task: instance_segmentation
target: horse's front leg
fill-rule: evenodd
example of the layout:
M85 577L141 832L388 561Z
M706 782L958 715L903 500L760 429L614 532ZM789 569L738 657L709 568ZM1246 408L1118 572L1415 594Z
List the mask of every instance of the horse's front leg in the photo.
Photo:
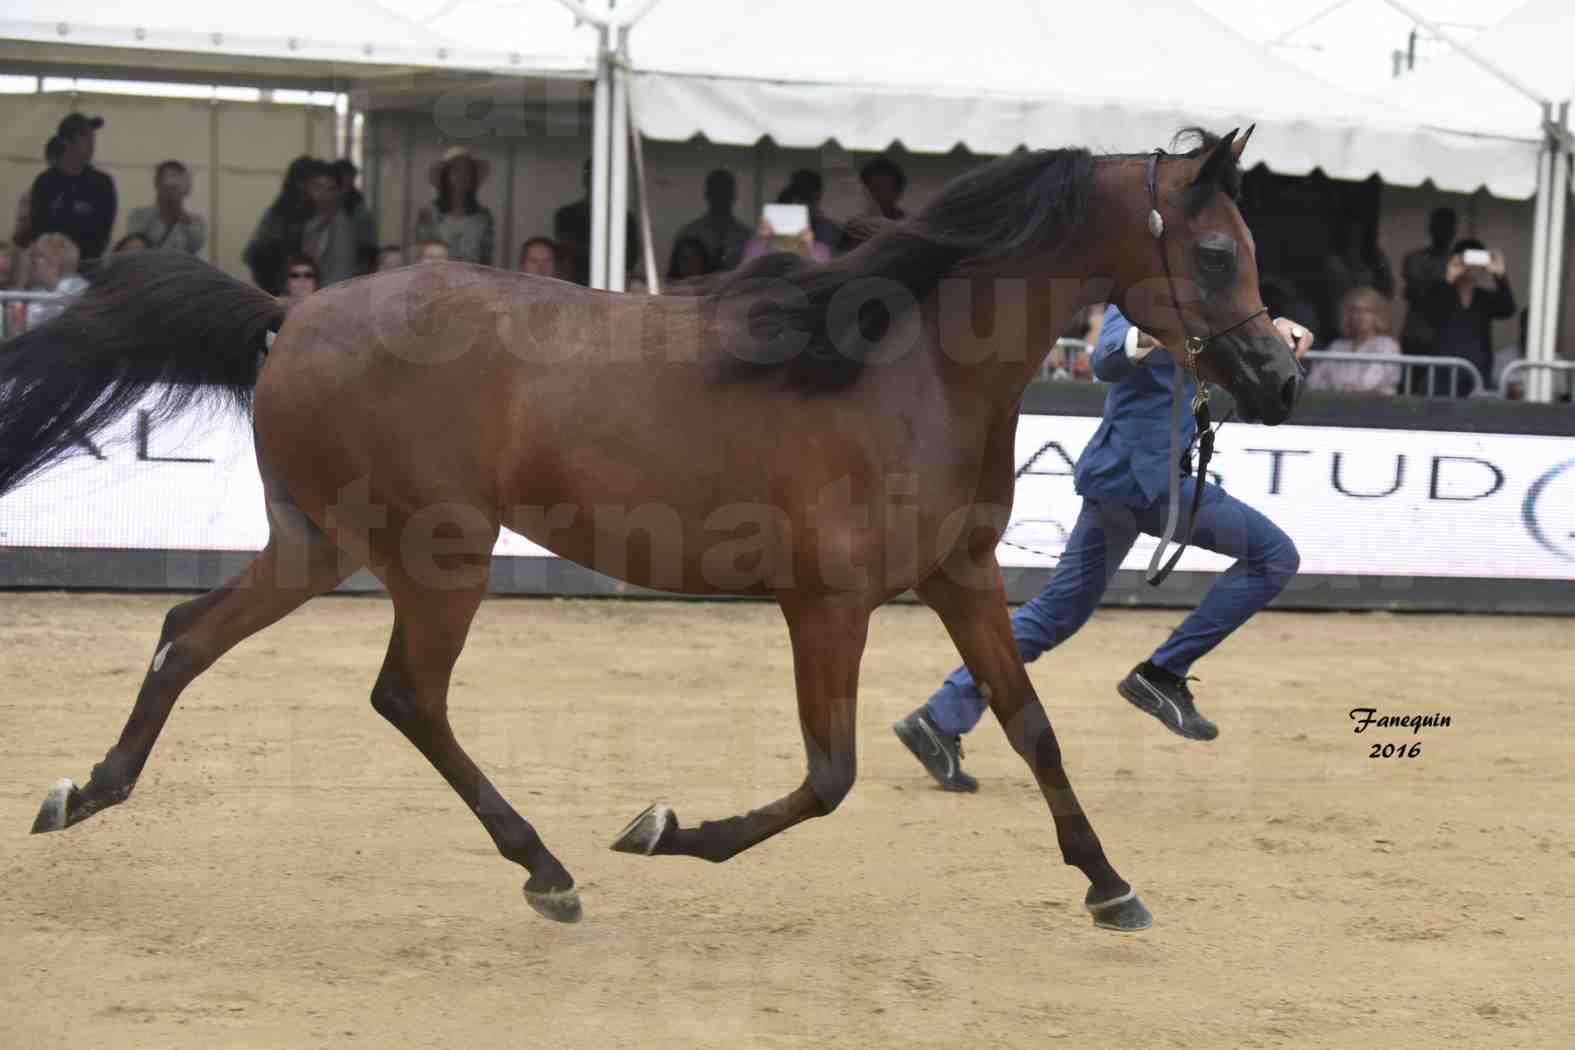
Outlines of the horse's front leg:
M1031 684L1012 633L1000 571L990 544L959 549L914 590L939 616L1002 726L1014 750L1028 763L1050 807L1064 862L1082 870L1091 883L1085 902L1097 926L1124 931L1142 930L1153 924L1149 912L1108 861L1102 847L1068 780L1057 740L1046 713Z
M807 773L803 783L789 794L746 814L683 828L670 808L655 804L633 820L613 843L613 850L641 854L686 855L721 862L805 820L832 813L851 789L856 775L856 696L860 662L865 644L870 610L861 596L837 595L809 599L783 598L782 606L791 635L800 720L807 756Z

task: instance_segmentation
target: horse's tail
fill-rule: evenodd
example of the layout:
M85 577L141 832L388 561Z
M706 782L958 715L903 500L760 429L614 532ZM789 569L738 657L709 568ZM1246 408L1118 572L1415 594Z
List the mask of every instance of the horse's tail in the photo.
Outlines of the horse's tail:
M162 384L162 395L151 411L167 417L203 397L214 396L248 408L257 379L267 332L281 327L285 308L269 294L238 281L199 259L179 253L145 251L115 258L59 316L0 345L0 496L63 457L74 441L101 431L137 404L154 384Z

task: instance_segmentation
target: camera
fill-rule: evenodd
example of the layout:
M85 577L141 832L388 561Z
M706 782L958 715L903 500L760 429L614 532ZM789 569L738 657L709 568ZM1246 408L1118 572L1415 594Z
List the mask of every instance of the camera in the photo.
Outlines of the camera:
M1486 268L1491 262L1491 253L1484 249L1467 249L1462 252L1462 262L1466 267L1475 268Z

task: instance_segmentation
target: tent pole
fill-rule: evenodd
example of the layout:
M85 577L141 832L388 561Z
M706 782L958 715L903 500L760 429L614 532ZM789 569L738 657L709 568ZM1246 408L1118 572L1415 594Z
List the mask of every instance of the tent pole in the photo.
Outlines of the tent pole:
M1548 265L1548 214L1551 210L1551 201L1548 192L1551 182L1550 174L1553 161L1550 151L1551 142L1544 142L1541 150L1537 151L1537 208L1531 223L1531 285L1526 292L1526 360L1542 360L1542 296ZM1526 400L1536 400L1538 370L1534 367L1526 380Z
M627 81L625 89L628 109L628 120L639 200L639 213L644 271L648 294L660 295L660 281L656 266L650 211L650 200L643 156L643 146L634 94L632 72L625 63L621 63L619 73Z
M626 93L627 78L617 67L620 27L614 26L609 28L611 53L609 57L612 79L611 117L609 133L611 154L608 241L608 289L615 292L625 291L628 266L626 240L628 231L629 145L628 110Z
M1566 208L1569 191L1569 151L1555 139L1549 188L1551 206L1546 239L1547 263L1544 278L1543 301L1539 306L1543 310L1541 361L1555 360L1559 329ZM1541 374L1537 392L1541 401L1552 401L1553 373L1549 370L1537 369ZM1567 116L1567 102L1561 112L1561 124Z
M590 193L591 217L590 244L590 286L599 289L607 289L607 255L608 136L611 95L611 56L609 50L609 31L605 25L600 27L596 79L594 89L592 133L592 163Z
M1545 140L1537 159L1537 189L1534 215L1530 283L1527 293L1528 322L1525 355L1528 361L1542 360L1544 340L1542 320L1547 251L1548 219L1551 205L1550 184L1552 139ZM1529 374L1524 395L1529 400L1537 400L1538 382L1538 370L1532 369Z

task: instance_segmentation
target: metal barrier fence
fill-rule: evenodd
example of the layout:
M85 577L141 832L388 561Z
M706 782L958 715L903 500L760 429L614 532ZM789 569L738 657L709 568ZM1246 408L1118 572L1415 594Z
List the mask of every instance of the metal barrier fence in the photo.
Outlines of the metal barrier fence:
M1397 392L1403 395L1454 398L1461 395L1460 378L1463 374L1470 382L1465 391L1468 396L1480 396L1488 393L1480 371L1470 362L1459 358L1416 355L1376 354L1336 351L1307 351L1304 359L1309 362L1348 362L1370 365L1377 364L1398 369ZM1435 382L1435 369L1443 369L1449 376L1447 393L1441 392L1439 384ZM1418 375L1425 376L1424 382L1417 382Z
M1042 378L1053 381L1093 381L1092 356L1094 345L1079 339L1059 338L1042 366Z
M36 303L65 303L71 297L63 293L26 291L0 290L0 338L9 338L25 330L28 324L29 306Z
M1565 382L1563 390L1552 390L1553 399L1569 396L1575 386L1575 361L1566 360L1534 361L1521 359L1511 362L1503 370L1499 378L1499 395L1508 398L1513 380L1521 373L1535 370L1569 374L1571 378Z

